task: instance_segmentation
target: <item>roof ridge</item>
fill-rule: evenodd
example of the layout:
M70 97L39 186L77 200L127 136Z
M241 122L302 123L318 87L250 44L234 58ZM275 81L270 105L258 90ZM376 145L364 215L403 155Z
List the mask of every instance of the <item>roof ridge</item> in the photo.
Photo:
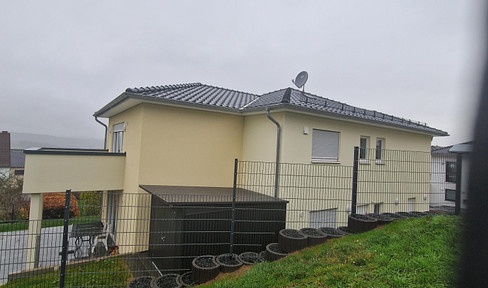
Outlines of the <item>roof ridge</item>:
M199 86L204 85L199 82L194 82L196 83L183 83L179 84L163 85L147 87L141 87L127 88L125 92L135 93L146 92L152 92L156 91L167 90L183 88L187 88Z
M205 86L219 89L241 93L255 96L259 97L260 95L248 92L241 91L233 89L226 88L213 85L203 84L201 85Z

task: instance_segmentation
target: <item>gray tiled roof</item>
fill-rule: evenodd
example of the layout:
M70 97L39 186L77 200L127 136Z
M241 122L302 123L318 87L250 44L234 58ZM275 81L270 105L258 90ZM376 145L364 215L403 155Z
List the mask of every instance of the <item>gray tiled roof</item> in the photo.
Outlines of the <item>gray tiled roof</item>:
M265 109L265 107L282 108L353 120L395 127L440 136L447 136L449 133L427 126L426 124L397 117L376 111L359 108L343 103L290 88L283 89L261 95L252 94L198 83L132 88L128 88L125 92L94 114L96 116L100 116L119 104L130 98L146 101L150 101L180 105L186 105L210 109L225 110L237 113L242 113Z
M452 147L452 145L444 147L440 146L431 146L431 154L436 155L443 155L450 154L449 149L453 148Z
M191 83L189 84L185 84L137 88L129 88L125 90L128 93L140 95L181 102L220 107L225 108L238 109L255 99L258 98L258 95L222 88L206 85L199 83Z
M428 124L397 117L376 111L359 108L350 105L297 90L291 88L287 88L265 94L245 107L246 110L250 110L268 106L285 105L292 108L318 112L337 117L367 121L390 126L394 126L402 128L412 129L437 135L448 135L443 131L427 126Z

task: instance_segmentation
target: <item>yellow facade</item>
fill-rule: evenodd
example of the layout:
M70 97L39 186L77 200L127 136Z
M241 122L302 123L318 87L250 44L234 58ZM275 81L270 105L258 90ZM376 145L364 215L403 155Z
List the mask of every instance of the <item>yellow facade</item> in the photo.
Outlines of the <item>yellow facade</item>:
M122 123L125 128L123 132L122 151L126 153L125 157L113 159L114 163L100 162L87 156L83 159L49 158L49 165L57 168L50 171L43 171L41 161L33 155L26 157L25 193L57 192L64 191L65 187L75 187L74 191L106 190L119 195L117 202L117 243L122 254L147 250L150 225L150 196L140 189L139 185L191 186L214 187L232 187L234 160L272 162L276 160L276 125L269 120L263 111L252 114L243 114L146 103L143 102L109 118L108 149L112 147L114 125ZM359 145L360 136L369 136L371 149L377 138L385 139L385 149L430 152L431 135L334 118L282 110L271 112L271 116L282 125L281 138L280 163L310 164L306 180L295 177L293 167L282 164L281 170L284 175L280 180L278 197L288 200L287 227L300 228L308 223L311 211L336 208L343 213L337 216L337 221L344 222L347 217L345 212L350 204L351 185L348 167L353 165L353 147ZM371 191L375 189L385 193L375 194L362 193L358 199L358 205L369 205L368 212L372 212L374 203L384 203L384 211L405 211L404 203L410 198L415 198L415 210L427 210L429 200L418 196L429 188L428 179L417 178L392 172L386 176L400 183L420 182L416 187L403 186L399 188L393 184L373 188L374 174L363 173L360 191ZM339 132L339 160L335 163L312 163L313 129ZM103 181L91 184L83 178L75 167L90 167L84 172L103 176ZM393 163L377 163L371 158L368 163L361 164L378 171L392 168ZM272 178L268 178L269 183L261 183L263 187L253 187L254 191L273 195L274 185ZM318 178L300 189L301 181L310 180L316 174ZM102 218L106 219L107 193L103 196L104 208ZM406 193L400 197L387 192L399 189ZM340 169L341 177L335 177L334 170ZM118 185L100 185L104 180ZM401 205L392 204L397 200ZM320 178L324 174L329 176ZM430 167L427 163L425 169Z

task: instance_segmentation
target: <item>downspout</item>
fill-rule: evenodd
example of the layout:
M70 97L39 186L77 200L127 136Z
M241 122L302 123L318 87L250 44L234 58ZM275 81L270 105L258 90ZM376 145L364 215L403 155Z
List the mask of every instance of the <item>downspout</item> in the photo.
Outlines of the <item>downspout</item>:
M103 125L105 129L104 146L105 151L107 148L107 132L108 128L107 125L100 121L97 116L93 116L95 117L95 121L102 125L102 127Z
M280 141L281 127L279 123L273 118L270 115L270 108L266 106L266 115L268 119L274 123L277 127L277 138L276 157L276 162L275 181L275 190L274 197L278 197L278 185L279 181L280 153Z

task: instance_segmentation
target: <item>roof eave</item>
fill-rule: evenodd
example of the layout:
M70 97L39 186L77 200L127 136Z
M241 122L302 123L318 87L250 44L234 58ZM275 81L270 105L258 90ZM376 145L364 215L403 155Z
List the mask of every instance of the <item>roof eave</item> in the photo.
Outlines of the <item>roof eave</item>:
M124 111L128 109L124 109L115 113L111 113L109 112L122 103L128 100L136 100L136 104L129 106L132 107L141 103L147 103L162 104L171 106L175 107L190 108L201 110L214 111L227 113L234 114L240 114L239 109L203 104L187 102L166 99L149 96L144 96L136 94L129 92L124 92L119 96L99 110L95 112L93 116L107 118Z

